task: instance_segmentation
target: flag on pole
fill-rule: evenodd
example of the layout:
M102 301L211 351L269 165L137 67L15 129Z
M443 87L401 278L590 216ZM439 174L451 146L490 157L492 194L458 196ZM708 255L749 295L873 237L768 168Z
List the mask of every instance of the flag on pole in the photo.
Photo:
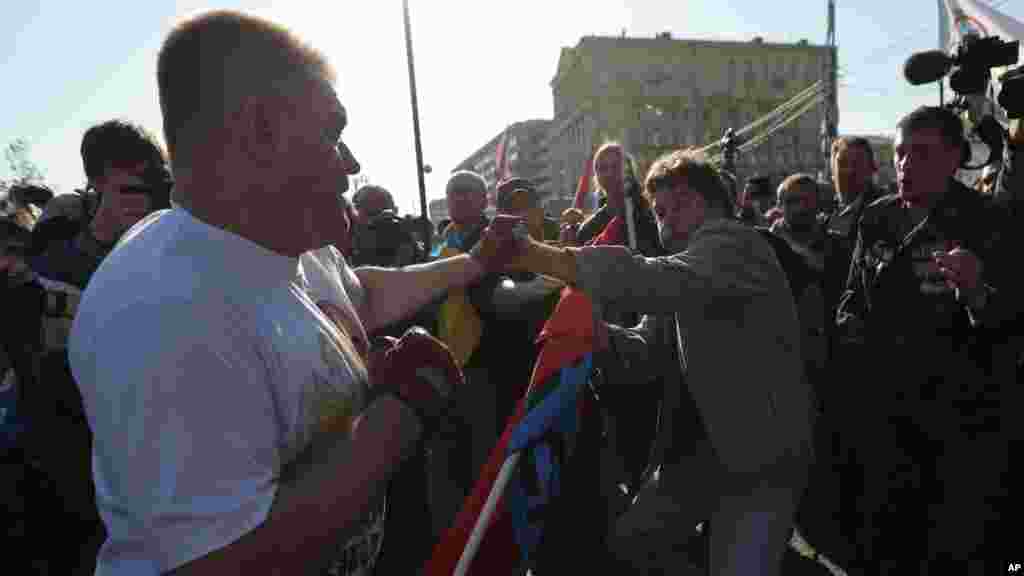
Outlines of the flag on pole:
M1024 23L997 10L986 3L975 0L938 0L939 16L939 49L949 52L966 36L973 35L982 38L996 35L1005 41L1024 40ZM1009 67L992 68L992 91L989 96L994 103L1000 87L997 80Z
M484 533L464 574L496 576L512 575L519 562L535 549L543 530L542 519L532 517L558 494L559 460L553 452L548 434L569 432L575 427L578 394L589 373L590 353L592 349L593 324L589 298L580 291L567 288L538 338L543 345L535 366L529 387L482 470L473 491L464 503L452 526L437 545L423 572L428 576L452 576L479 523ZM506 486L498 486L501 469L514 451L520 451L521 467L514 471ZM489 519L482 517L489 495L497 490L497 503ZM537 490L525 490L523 484L535 480L531 475L539 475L540 479L532 484Z
M498 576L511 575L521 562L528 564L543 535L545 507L560 494L561 466L565 459L560 440L577 429L580 415L588 408L581 405L581 391L589 378L593 359L594 304L584 292L567 287L538 337L541 347L525 397L521 400L482 470L473 491L464 503L452 526L437 545L424 570L425 576L479 575ZM624 227L621 217L615 217L592 244L620 244ZM501 473L510 463L516 467L509 476ZM496 502L488 515L488 500ZM473 537L476 533L483 533L478 541Z
M496 207L497 195L496 184L511 176L508 155L508 149L510 146L510 132L508 127L506 127L499 139L495 151L495 187L488 191L488 206Z
M583 171L579 179L573 205L574 208L587 212L593 211L596 207L592 203L590 199L591 194L590 185L593 175L593 163L594 159L592 153L585 162Z

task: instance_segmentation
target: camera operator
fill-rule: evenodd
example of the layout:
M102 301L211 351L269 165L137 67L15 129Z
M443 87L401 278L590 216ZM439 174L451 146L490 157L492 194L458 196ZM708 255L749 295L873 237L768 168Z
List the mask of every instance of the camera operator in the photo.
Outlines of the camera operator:
M121 234L149 213L169 206L170 174L166 164L166 156L154 137L141 127L121 120L111 120L91 127L85 132L81 145L81 154L88 182L85 190L58 196L48 203L33 233L33 257L30 265L42 276L83 289L102 260L111 250Z
M856 502L847 499L842 505L861 515L859 535L847 535L861 547L857 558L879 560L914 559L909 572L917 572L923 559L969 560L999 557L999 532L994 530L1001 495L1000 477L1006 465L1007 447L999 422L1000 382L992 374L992 342L1003 325L1014 318L1015 296L1007 293L1013 276L1003 236L1006 226L1005 214L953 178L967 155L961 120L948 108L920 107L899 121L895 145L898 193L876 200L863 210L847 285L837 312L838 363L832 367L843 377L834 391L844 398L840 435L863 467L863 485ZM862 565L865 574L879 572L880 565Z
M352 253L351 257L353 266L369 266L400 267L425 261L425 249L413 230L417 223L413 220L400 218L390 192L380 186L366 185L359 189L353 197L354 214L355 218L352 234Z

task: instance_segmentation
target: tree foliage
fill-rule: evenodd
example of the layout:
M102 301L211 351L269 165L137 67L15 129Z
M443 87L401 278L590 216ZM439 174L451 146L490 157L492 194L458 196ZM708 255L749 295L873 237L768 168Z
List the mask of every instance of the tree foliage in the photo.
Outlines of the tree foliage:
M9 143L4 149L4 156L8 169L8 178L0 178L0 196L6 195L6 191L13 186L25 184L45 185L43 171L30 158L29 145L25 139L19 138Z

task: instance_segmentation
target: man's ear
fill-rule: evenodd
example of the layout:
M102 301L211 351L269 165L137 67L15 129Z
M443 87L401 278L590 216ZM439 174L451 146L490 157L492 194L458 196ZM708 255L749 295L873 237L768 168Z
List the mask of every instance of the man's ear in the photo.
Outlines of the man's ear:
M281 113L273 113L274 106L267 98L244 98L235 113L229 117L228 128L230 132L233 146L247 158L259 162L272 162L283 148L283 135L281 129Z

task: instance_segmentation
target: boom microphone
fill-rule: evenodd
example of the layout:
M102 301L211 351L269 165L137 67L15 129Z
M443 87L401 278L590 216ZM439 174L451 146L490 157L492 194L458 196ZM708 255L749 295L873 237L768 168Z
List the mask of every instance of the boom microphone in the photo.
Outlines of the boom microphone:
M913 54L904 62L903 71L906 80L913 85L921 85L935 82L943 78L950 71L955 61L941 50L931 50Z

